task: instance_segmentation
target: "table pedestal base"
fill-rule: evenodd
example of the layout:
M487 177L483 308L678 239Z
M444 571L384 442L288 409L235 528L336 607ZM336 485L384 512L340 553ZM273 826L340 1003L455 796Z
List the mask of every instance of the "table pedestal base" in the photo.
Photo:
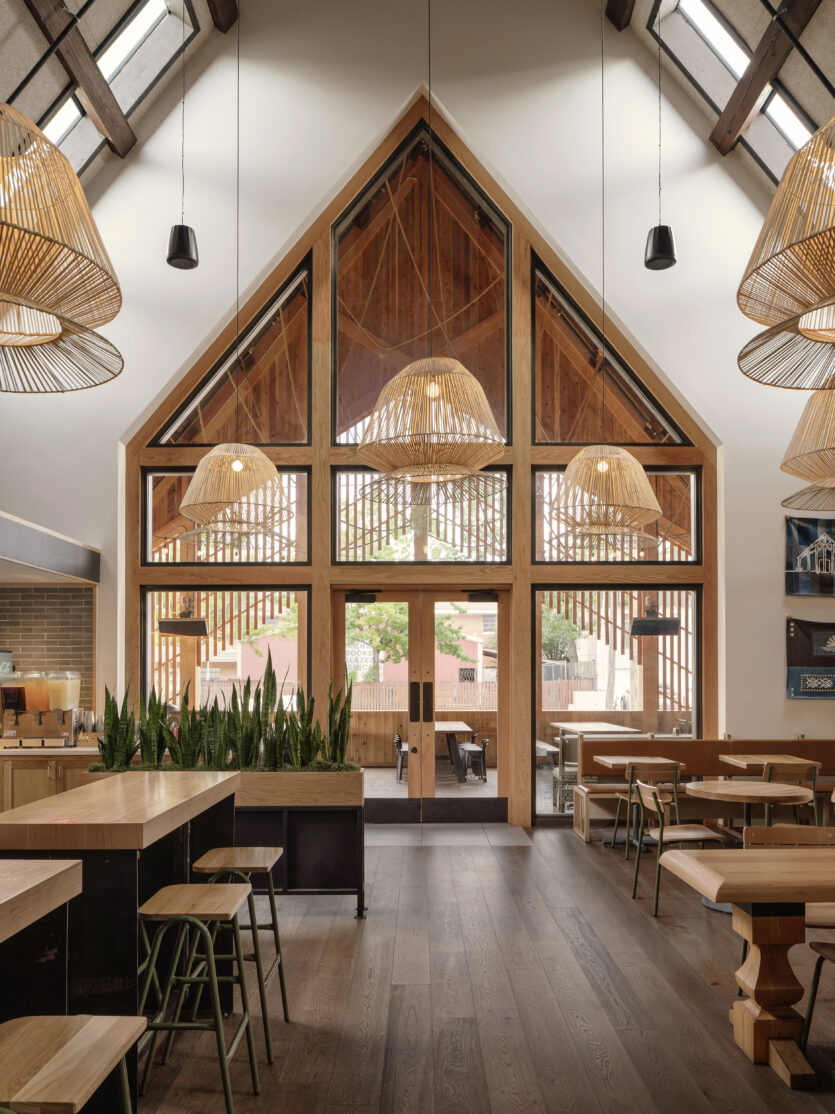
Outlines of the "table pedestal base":
M789 947L805 941L804 905L733 905L732 924L734 931L748 941L749 947L745 961L736 973L736 981L748 998L735 1002L730 1012L735 1042L752 1062L769 1064L791 1088L814 1086L814 1073L797 1045L802 1031L803 1019L792 1006L803 997L803 988L795 976L788 959Z

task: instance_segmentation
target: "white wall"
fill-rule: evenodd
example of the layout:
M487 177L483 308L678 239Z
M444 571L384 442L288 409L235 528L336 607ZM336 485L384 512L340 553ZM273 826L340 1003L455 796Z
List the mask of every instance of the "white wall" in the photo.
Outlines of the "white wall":
M665 217L675 228L680 263L670 272L650 273L641 266L646 232L655 221L655 92L652 57L629 30L619 35L610 28L606 36L606 301L612 313L723 445L724 566L727 599L726 728L736 734L835 734L827 703L785 701L784 624L786 611L810 617L832 615L833 602L787 601L782 594L783 513L778 501L797 485L777 468L805 398L749 384L734 367L737 350L757 329L736 311L734 292L770 199L734 155L722 161L707 143L705 115L669 80L665 109ZM124 353L127 369L113 385L75 395L2 399L5 458L14 462L13 479L4 485L1 507L101 547L104 555L100 618L100 683L116 683L117 444L200 351L234 305L235 33L213 37L192 64L187 106L186 217L198 230L201 265L194 273L174 272L164 262L168 226L178 217L179 119L173 88L142 122L144 137L123 165L112 158L86 187L122 284L126 307L106 331ZM257 283L387 131L426 74L425 6L410 0L321 0L306 6L284 0L242 0L241 269L243 291ZM600 6L581 0L436 0L433 15L433 90L460 134L567 260L593 286L600 286Z

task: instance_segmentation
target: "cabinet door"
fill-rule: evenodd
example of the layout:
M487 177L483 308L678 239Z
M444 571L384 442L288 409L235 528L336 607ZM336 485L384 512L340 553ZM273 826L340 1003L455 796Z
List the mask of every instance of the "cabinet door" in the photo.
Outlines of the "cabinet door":
M91 759L87 757L80 759L76 757L71 757L67 759L62 758L56 759L56 771L55 792L63 792L89 783L88 768Z
M39 800L51 795L55 792L55 771L54 760L33 757L29 758L5 759L4 764L3 792L5 810L10 809Z

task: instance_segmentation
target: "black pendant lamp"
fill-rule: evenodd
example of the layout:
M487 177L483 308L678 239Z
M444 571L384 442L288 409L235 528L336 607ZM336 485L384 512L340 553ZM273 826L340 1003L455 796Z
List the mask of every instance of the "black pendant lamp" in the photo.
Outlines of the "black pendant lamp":
M177 269L188 270L196 268L199 262L196 235L194 229L184 223L184 192L185 184L184 161L185 126L186 58L186 45L185 24L186 10L184 6L182 15L183 21L181 59L182 85L181 104L181 222L172 226L169 237L167 264Z
M676 262L675 244L672 227L661 223L661 156L662 148L661 113L662 109L661 96L661 23L659 10L657 36L658 58L658 218L658 224L649 231L646 244L644 262L646 268L652 270L662 270L672 267Z

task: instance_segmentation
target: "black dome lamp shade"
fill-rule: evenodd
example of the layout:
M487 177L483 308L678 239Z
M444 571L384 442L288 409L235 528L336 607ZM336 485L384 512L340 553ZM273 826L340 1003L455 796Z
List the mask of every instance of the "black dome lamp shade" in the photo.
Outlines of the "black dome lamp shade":
M675 636L679 634L681 627L681 617L664 617L659 614L658 607L649 596L645 602L644 615L633 617L629 633L633 637L652 637Z
M671 225L662 224L661 207L662 176L661 172L662 156L662 145L661 114L662 110L661 89L661 21L660 6L658 12L657 39L658 75L657 79L658 101L658 224L648 232L643 265L649 270L665 270L676 264L675 242Z
M175 268L187 270L197 268L199 261L196 234L192 227L182 224L177 224L172 226L170 233L167 260L167 264Z
M176 269L187 270L195 269L199 262L196 234L193 228L185 224L184 219L185 172L184 165L185 130L186 57L186 45L185 26L186 10L184 6L182 17L183 21L182 30L181 63L182 84L181 103L181 221L170 228L167 261L168 265Z
M676 264L675 244L672 227L668 225L659 225L652 228L648 234L645 251L644 264L647 269L654 270L664 270Z

